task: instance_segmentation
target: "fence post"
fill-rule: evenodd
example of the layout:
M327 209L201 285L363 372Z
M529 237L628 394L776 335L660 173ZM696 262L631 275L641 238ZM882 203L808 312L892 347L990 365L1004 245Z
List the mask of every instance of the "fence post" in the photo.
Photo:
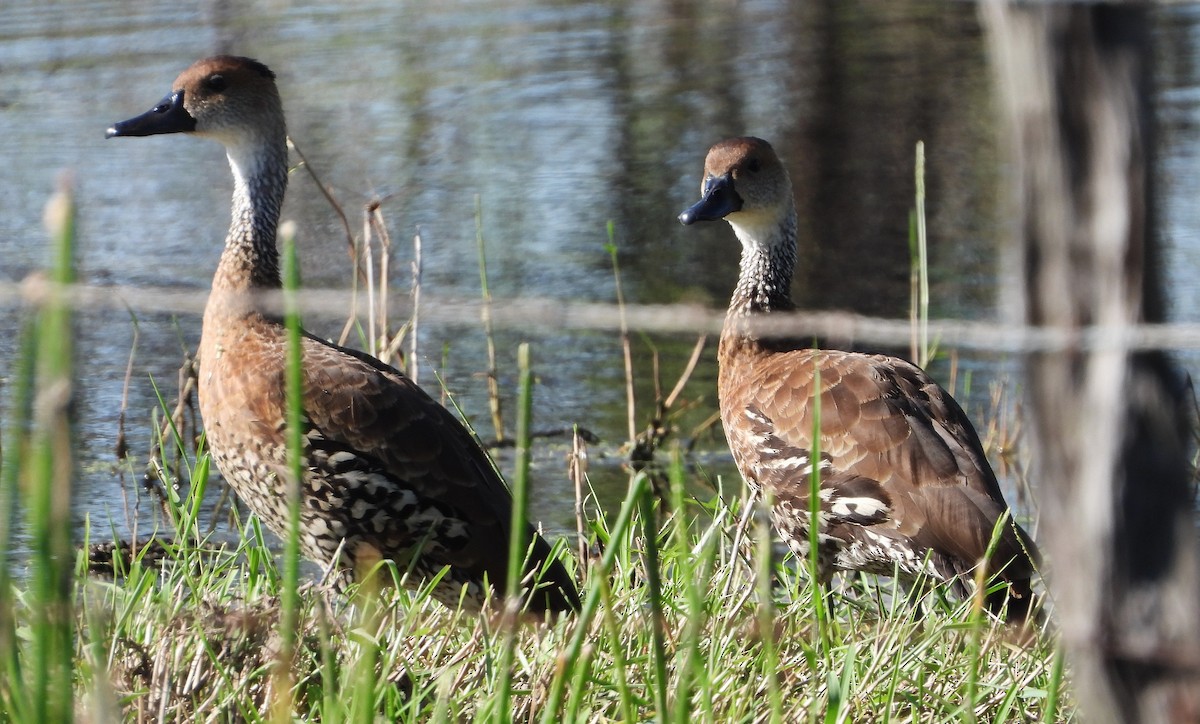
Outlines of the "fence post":
M1183 384L1162 351L1133 351L1128 344L1132 324L1162 320L1153 221L1153 129L1149 4L1010 4L989 0L981 7L1001 93L1000 108L1009 115L1017 190L1015 222L1025 285L1025 317L1031 325L1065 333L1068 345L1029 354L1028 368L1044 549L1049 553L1049 585L1085 718L1095 721L1200 721L1200 588L1194 498L1188 454L1190 435Z

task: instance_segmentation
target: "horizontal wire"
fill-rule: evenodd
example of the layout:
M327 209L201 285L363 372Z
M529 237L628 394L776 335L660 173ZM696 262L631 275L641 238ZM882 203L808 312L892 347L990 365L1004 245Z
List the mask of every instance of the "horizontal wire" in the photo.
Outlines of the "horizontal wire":
M1056 329L989 321L941 319L928 322L929 338L944 348L1006 352L1190 350L1200 349L1200 324L1178 323ZM74 284L59 290L41 274L35 272L19 282L0 282L0 306L12 307L41 305L61 290L68 304L79 311L125 310L138 314L202 314L208 290L145 286ZM889 346L908 345L912 339L912 321L824 311L778 313L753 321L751 330L763 337L818 337ZM490 300L493 326L541 333L568 330L616 331L620 327L619 307L614 303L578 302L553 298L523 297ZM720 330L726 313L693 304L650 305L626 304L624 310L629 328L645 332L680 333L712 333ZM420 313L423 321L446 324L475 322L480 318L483 302L476 300L433 296L423 289ZM301 313L312 318L344 319L354 305L354 289L309 289L302 290L298 299ZM283 315L282 292L259 292L259 309ZM404 315L411 313L412 303L408 294L393 294L388 301L390 311ZM364 292L358 291L358 307L365 313L368 303Z

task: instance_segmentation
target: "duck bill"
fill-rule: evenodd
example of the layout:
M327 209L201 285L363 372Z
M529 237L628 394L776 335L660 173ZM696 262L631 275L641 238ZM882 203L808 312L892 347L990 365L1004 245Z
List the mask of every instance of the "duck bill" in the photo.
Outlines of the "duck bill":
M166 97L150 110L136 117L113 124L106 132L106 138L121 137L139 137L153 135L195 131L196 125L195 119L190 115L184 106L184 91L176 91Z
M690 225L699 221L709 221L721 219L732 213L741 210L743 202L733 186L733 181L729 173L719 177L713 177L706 182L702 199L681 213L678 218L683 225Z

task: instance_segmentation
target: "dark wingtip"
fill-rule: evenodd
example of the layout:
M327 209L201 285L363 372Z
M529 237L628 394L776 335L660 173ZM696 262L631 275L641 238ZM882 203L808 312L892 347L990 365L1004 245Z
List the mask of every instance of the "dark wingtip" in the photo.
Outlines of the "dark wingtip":
M577 614L581 609L581 601L574 578L569 574L564 563L555 556L554 549L540 536L535 533L536 537L533 543L530 558L526 565L526 577L535 581L533 590L524 592L527 612L540 616L546 613L559 614Z
M530 599L529 610L538 613L549 612L555 614L577 614L581 609L581 600L575 584L559 561L554 561L542 584L542 588L538 589Z
M987 594L985 598L985 605L992 614L1003 618L1004 622L1010 626L1018 628L1033 626L1041 622L1043 610L1039 600L1040 596L1033 592L1030 580L1026 579L1009 581L1009 585Z

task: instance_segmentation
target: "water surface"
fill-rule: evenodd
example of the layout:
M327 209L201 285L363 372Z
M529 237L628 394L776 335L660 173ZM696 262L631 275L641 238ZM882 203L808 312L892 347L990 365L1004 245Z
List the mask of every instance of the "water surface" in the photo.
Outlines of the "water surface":
M91 284L206 290L228 222L229 172L217 145L179 137L103 140L108 124L144 111L169 91L173 77L197 58L219 51L254 56L277 71L293 138L361 230L364 203L379 198L396 248L393 285L404 289L415 230L423 239L423 293L432 298L478 298L477 227L485 235L493 297L608 302L616 300L606 226L611 220L625 298L636 303L691 303L721 309L735 281L738 247L724 224L684 230L674 216L696 198L704 149L727 135L754 134L770 139L789 164L802 220L795 298L803 306L903 319L909 305L909 215L913 201L913 145L925 142L934 318L1011 319L1012 277L1000 261L1009 218L1000 188L1004 175L983 38L971 3L921 2L471 2L108 2L6 0L0 14L0 278L14 283L47 261L40 211L60 172L72 172L79 202L80 277ZM82 310L79 333L80 367L78 514L124 531L129 524L125 499L149 447L150 419L159 405L150 378L171 395L183 352L194 348L200 329L197 315L141 311L127 405L132 465L117 466L113 451L135 325L127 310ZM502 390L511 409L517 342L532 342L538 376L534 411L538 428L583 426L602 436L592 464L599 497L607 505L623 495L616 448L626 437L621 343L611 331L543 327L532 319L498 330ZM1159 19L1162 225L1172 319L1197 322L1200 245L1194 193L1197 176L1197 12L1185 6L1163 11ZM484 339L476 316L421 327L422 383L433 389L436 369L469 415L487 432ZM352 277L339 220L308 175L295 172L283 217L297 221L305 286L343 289ZM572 498L560 446L539 445L533 515L554 531L572 527ZM634 337L642 426L652 401L651 342L668 389L685 363L696 334ZM979 420L988 407L988 383L1004 380L1017 400L1021 382L1014 355L1001 352L960 356L958 380L972 379L965 406ZM679 421L681 438L716 410L713 342L685 395L691 406ZM719 429L698 440L706 476L731 473ZM307 320L313 332L336 337L347 310L334 308ZM11 370L15 335L0 335L0 376ZM25 311L0 306L2 328L15 331ZM943 360L932 370L945 381L949 367Z

